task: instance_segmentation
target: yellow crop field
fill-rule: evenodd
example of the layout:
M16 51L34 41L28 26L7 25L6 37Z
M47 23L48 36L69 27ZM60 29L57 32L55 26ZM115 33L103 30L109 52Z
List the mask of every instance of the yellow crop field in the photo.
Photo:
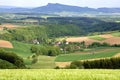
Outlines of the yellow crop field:
M6 70L2 69L4 70L0 70L0 80L120 80L120 70L105 70L99 69L101 70L95 69L90 69L92 70L87 69L83 70L85 69L58 69L60 70L56 69L24 69L10 70L6 69L8 70Z

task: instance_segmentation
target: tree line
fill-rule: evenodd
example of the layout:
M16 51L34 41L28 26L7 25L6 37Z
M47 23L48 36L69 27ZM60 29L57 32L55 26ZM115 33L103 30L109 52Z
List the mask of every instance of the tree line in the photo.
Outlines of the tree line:
M108 58L104 59L94 60L80 61L73 61L70 65L65 67L65 69L120 69L120 57L115 57L117 58L110 58L106 59ZM61 68L57 66L56 69L57 69Z

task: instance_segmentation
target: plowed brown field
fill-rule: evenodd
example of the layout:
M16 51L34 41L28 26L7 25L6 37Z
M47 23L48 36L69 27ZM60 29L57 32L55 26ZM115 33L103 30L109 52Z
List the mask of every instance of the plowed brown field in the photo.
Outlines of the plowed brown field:
M101 35L98 36L102 37L108 39L108 38L112 38L113 36L110 34L105 34Z
M69 66L71 63L72 62L56 62L56 64L55 62L56 66L58 66L62 68L63 67Z
M89 45L93 43L94 42L99 42L101 41L91 39L87 37L75 37L73 38L67 38L66 41L69 42L83 42L83 41L87 44L85 45Z
M116 44L120 44L120 37L112 37L114 38L106 39L104 42L111 44L110 45Z
M0 29L3 29L3 27L10 28L8 29L16 28L20 27L20 26L8 23L6 23L1 25L0 24Z
M13 48L12 44L8 41L2 40L0 40L0 47L7 48Z

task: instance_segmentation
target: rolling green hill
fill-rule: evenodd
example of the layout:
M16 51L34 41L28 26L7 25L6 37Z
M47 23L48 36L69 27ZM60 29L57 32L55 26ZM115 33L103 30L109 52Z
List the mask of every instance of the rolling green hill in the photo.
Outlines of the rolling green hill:
M12 42L14 48L10 49L6 48L4 48L5 50L14 52L15 53L23 58L25 63L27 67L35 69L37 68L41 69L40 68L44 69L42 68L48 68L46 69L51 68L55 68L55 64L54 61L55 57L45 56L42 55L38 56L38 60L37 63L33 64L32 63L32 58L28 59L30 58L27 58L33 55L33 53L31 53L30 49L32 45L33 47L33 44L29 44L15 41ZM39 47L41 46L39 45L38 45Z
M16 53L18 55L24 58L28 57L29 56L33 54L30 52L30 47L31 49L32 44L30 44L19 42L13 41L12 43L14 48L10 49L9 47L8 49L4 48L8 51L11 51Z

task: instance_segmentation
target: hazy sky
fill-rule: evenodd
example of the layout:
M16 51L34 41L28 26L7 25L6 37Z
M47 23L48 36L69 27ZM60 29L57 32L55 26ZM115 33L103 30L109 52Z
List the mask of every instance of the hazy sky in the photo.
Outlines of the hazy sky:
M45 5L49 3L60 3L69 5L73 5L77 6L86 7L96 8L101 7L120 7L120 0L0 0L0 5L16 6L19 7L36 7Z

